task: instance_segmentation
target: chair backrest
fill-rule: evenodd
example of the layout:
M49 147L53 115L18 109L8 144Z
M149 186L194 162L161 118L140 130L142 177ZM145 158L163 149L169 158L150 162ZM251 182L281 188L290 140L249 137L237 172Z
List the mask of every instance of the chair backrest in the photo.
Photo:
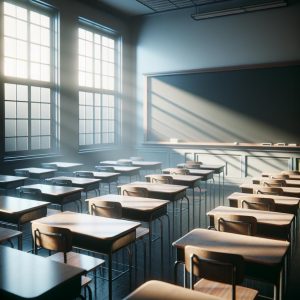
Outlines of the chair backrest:
M36 255L39 247L52 251L64 252L64 261L66 264L67 260L66 253L72 250L72 234L70 230L66 228L62 228L50 226L45 224L37 223L32 223L32 233L34 245L34 252Z
M184 168L171 168L169 172L172 175L189 175L190 173L188 169Z
M172 176L168 175L151 175L150 178L150 182L153 183L167 184L171 184L173 183L173 179Z
M113 218L122 218L122 207L120 203L118 202L95 199L96 200L89 200L89 213L92 215L100 216L104 217Z
M132 186L132 187L128 185L127 187L126 185L126 189L123 189L123 195L138 197L148 197L149 193L147 189L144 187L138 187Z
M14 170L14 174L17 176L25 177L29 177L29 171L27 170Z
M95 166L95 169L100 172L115 172L115 170L113 166Z
M257 231L257 220L256 218L252 216L240 215L225 215L219 214L214 216L214 220L215 228L219 231L227 232L246 235L255 235Z
M94 178L94 176L93 172L87 171L77 171L74 173L76 177L90 178Z
M189 246L185 246L185 264L186 270L195 276L206 279L219 282L230 284L232 285L232 299L235 299L236 291L236 285L242 283L244 276L244 260L242 256L234 254L224 253L205 250L199 247ZM193 287L193 276L190 276L190 286Z
M130 160L133 161L142 161L145 159L142 157L137 156L134 156L130 157Z
M47 163L41 163L41 167L44 168L49 169L53 169L57 170L57 166L55 164Z
M132 161L131 160L123 159L119 159L118 161L117 159L117 164L123 166L132 166Z
M52 179L51 182L52 185L65 186L72 186L72 181L68 179Z
M257 194L261 194L276 195L282 195L283 193L283 191L281 187L268 187L263 186L259 187L257 190L253 191Z
M275 204L274 199L270 198L263 198L252 196L254 197L243 197L241 201L241 207L244 208L259 210L274 211L275 211Z
M187 161L184 166L186 167L184 168L191 169L200 169L200 167L202 163L203 162L188 161Z
M283 179L265 179L261 181L261 185L268 187L279 187L286 186L286 181Z
M42 200L42 194L40 189L34 188L24 187L20 187L19 190L19 196L22 198L30 199L35 200Z

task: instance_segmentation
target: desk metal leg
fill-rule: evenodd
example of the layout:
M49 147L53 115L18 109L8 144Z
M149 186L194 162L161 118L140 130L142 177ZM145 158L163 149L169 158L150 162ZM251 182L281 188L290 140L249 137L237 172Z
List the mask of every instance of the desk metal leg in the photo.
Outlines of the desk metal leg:
M149 222L149 275L151 278L152 274L152 263L151 265L152 259L152 235L153 229L152 231L153 226L152 221L151 219Z
M108 256L108 283L109 287L108 292L109 300L112 300L112 253L109 253Z

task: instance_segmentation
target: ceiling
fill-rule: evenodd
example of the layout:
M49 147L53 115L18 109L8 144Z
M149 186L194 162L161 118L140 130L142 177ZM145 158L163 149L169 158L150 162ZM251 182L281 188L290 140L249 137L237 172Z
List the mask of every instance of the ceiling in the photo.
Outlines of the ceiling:
M98 4L102 4L111 9L116 10L122 14L130 17L150 14L161 13L176 10L195 7L198 11L201 10L213 10L224 9L235 7L233 8L244 6L255 5L263 3L283 1L281 0L96 0Z

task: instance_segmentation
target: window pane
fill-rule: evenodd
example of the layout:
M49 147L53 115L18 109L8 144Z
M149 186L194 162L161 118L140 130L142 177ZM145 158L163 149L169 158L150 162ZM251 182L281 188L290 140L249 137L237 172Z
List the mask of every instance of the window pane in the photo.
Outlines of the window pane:
M31 148L34 150L40 149L40 138L39 136L37 137L32 137L31 140Z
M32 103L31 106L31 117L33 118L35 118L39 119L40 117L40 104L38 103Z
M41 123L41 135L50 135L50 120L42 120Z
M31 87L31 101L38 102L40 102L40 88L38 87L33 87L35 86Z
M17 20L13 18L6 16L4 18L4 34L7 36L16 37L17 35Z
M12 38L6 37L4 39L4 55L7 56L15 58L17 57L16 50L17 50L16 45L16 39Z
M9 101L5 101L5 118L16 118L16 102Z
M50 137L48 136L42 136L41 139L41 149L49 149L50 147Z
M5 99L8 100L16 100L16 86L15 84L11 84L5 83Z
M16 33L17 38L23 40L27 40L27 22L21 21L22 20L17 20L17 26L16 31L17 29L17 35Z
M28 118L28 103L24 102L18 102L17 105L17 118Z
M30 27L30 34L31 42L39 44L41 43L41 31L39 26L31 24Z
M28 99L28 86L22 85L17 85L17 100L20 101L26 101L27 103Z
M32 120L31 123L31 136L37 136L41 134L40 129L40 120Z
M12 137L16 136L16 121L14 120L5 120L5 137Z
M41 104L41 118L44 119L50 119L50 104Z
M27 136L28 134L28 121L26 120L17 120L17 136Z
M44 102L50 103L50 89L48 88L41 88L41 101Z
M19 151L23 151L28 150L28 138L24 137L18 137L16 140L16 150Z
M5 138L5 151L8 152L16 151L16 138Z

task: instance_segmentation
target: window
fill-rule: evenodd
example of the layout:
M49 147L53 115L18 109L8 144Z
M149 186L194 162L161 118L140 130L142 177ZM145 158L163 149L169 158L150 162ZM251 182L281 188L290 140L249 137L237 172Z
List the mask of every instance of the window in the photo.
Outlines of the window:
M3 5L3 16L4 28L3 32L4 58L3 70L4 78L4 99L5 131L5 152L10 155L42 153L48 152L56 147L56 111L57 103L56 94L57 89L55 71L56 62L55 41L55 19L53 13L50 9L40 5L33 5L20 6L25 2L10 2L6 1Z
M78 69L79 97L79 144L81 149L84 149L104 145L115 144L117 141L117 115L119 87L119 72L120 66L118 56L119 51L118 46L118 38L114 35L110 35L95 27L83 27L78 29Z

